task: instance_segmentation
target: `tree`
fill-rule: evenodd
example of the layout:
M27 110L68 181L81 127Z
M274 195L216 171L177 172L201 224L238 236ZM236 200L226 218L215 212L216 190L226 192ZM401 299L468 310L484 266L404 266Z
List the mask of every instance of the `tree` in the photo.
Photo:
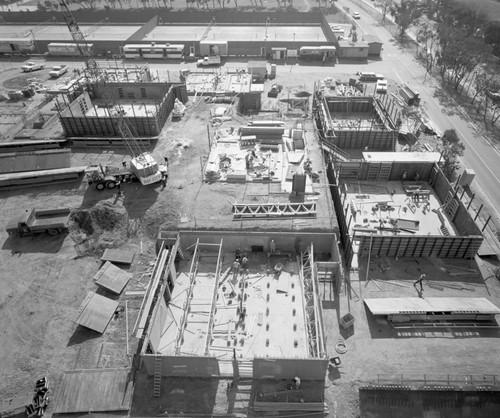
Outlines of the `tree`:
M441 149L441 153L443 160L441 163L441 168L446 177L451 180L455 171L460 168L460 164L459 157L464 155L465 146L460 140L455 130L454 129L450 129L445 131L441 139L442 143Z
M467 35L464 31L445 24L438 25L438 33L440 46L440 50L437 59L437 65L439 66L441 76L456 90L458 90L462 82L467 75L475 70L478 65L486 61L491 52L491 48L485 44L483 40Z
M418 0L401 0L401 4L393 3L390 9L390 13L394 18L395 22L398 27L400 31L400 36L403 36L406 32L408 28L422 16L422 10L420 4Z
M431 72L434 65L436 50L438 43L438 35L434 27L428 23L424 21L420 21L418 28L417 35L417 48L419 43L421 43L423 47L423 52L425 60L426 66L426 70L429 74Z
M380 0L377 4L381 9L382 18L382 22L385 22L387 14L389 13L394 3L394 1L392 0Z

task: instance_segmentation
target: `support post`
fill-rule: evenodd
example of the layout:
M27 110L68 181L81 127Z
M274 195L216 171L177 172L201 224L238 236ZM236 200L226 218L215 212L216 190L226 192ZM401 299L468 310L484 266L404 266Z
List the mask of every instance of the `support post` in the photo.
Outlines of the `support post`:
M483 233L486 228L488 224L491 219L491 215L490 215L487 220L481 231L482 231Z
M126 329L126 352L127 360L129 357L129 332L128 313L128 302L129 301L125 300L125 311Z
M467 207L467 209L468 211L475 197L475 192L472 196L470 201Z
M478 217L483 207L483 205L482 203L478 211L477 212L476 217L475 215L474 220L475 222Z

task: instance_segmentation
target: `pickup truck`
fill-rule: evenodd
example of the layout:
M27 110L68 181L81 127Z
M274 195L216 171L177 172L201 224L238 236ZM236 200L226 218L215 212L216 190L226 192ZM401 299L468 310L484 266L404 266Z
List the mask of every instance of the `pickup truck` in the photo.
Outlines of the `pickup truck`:
M31 212L26 211L24 214L16 218L10 220L7 225L6 230L9 235L24 236L34 235L42 233L47 233L52 236L57 235L67 230L70 212L70 208L61 208L59 209L50 209L42 210L32 209Z
M52 78L58 78L65 74L68 70L68 65L64 64L60 65L59 65L52 67L51 71L49 72L49 76Z
M197 60L197 65L198 67L215 65L219 65L221 64L221 60L220 56L216 55L217 56L205 56L204 58Z
M29 62L28 62L20 68L24 72L30 72L38 70L42 70L45 66L43 63Z

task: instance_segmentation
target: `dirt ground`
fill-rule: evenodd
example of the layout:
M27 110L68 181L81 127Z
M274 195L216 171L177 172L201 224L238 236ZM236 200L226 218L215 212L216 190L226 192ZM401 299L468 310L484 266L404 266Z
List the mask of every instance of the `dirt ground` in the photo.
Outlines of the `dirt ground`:
M200 166L208 154L207 127L209 111L216 106L199 99L195 102L190 101L185 117L179 122L167 122L153 151L159 162L167 155L170 163L170 174L165 190L160 186L143 187L136 184L123 184L123 197L112 191L97 192L82 182L60 186L50 186L2 192L0 199L0 260L2 290L0 294L0 368L3 377L0 381L2 399L29 393L35 380L46 374L52 382L53 394L57 394L62 372L76 368L121 367L129 364L137 342L132 335L128 335L130 345L128 357L126 352L125 317L125 301L131 330L136 319L141 300L126 292L144 290L147 285L154 257L155 236L160 228L174 228L191 213L194 196L200 207L209 207L213 198L209 191L200 193L202 177ZM360 298L383 292L383 296L414 295L411 283L415 269L428 268L432 274L438 274L440 266L432 266L429 261L406 261L400 265L391 259L392 269L384 279L395 280L404 273L408 289L384 283L382 292L371 283L366 286L362 275L352 274L353 288L359 297L349 301L345 294L333 295L324 289L325 321L329 353L336 356L334 347L339 338L347 340L348 352L342 356L343 365L336 374L328 374L325 383L325 396L332 416L346 418L359 416L358 386L362 380L378 373L414 372L495 373L491 366L500 364L496 347L499 335L495 332L466 335L447 333L440 335L393 335L391 330L370 319ZM99 258L106 247L135 251L136 256L129 270L134 276L119 300L119 311L103 336L74 324L80 304L88 292L97 290L92 278L101 266ZM58 237L16 238L8 237L4 230L7 221L21 211L33 207L70 207L73 212L69 234ZM355 67L305 66L290 62L278 66L278 78L272 82L284 85L282 99L303 90L312 93L314 81L330 76L346 79L353 75ZM85 150L71 153L72 165L100 164L119 166L131 157L117 150ZM463 295L486 296L498 304L500 289L495 279L489 278L484 286L477 276L467 288L475 290L429 290L427 296ZM224 381L217 384L200 382L200 392L208 385L210 396L216 396L217 412L224 412ZM348 304L356 319L354 334L347 334L338 326L338 318L347 312ZM9 69L0 74L3 89L10 89L18 80L18 70ZM266 109L279 108L287 113L287 106L265 97L263 102ZM480 267L485 278L492 263ZM182 393L179 388L176 405L183 404ZM138 381L138 388L146 382ZM272 83L267 82L266 91Z

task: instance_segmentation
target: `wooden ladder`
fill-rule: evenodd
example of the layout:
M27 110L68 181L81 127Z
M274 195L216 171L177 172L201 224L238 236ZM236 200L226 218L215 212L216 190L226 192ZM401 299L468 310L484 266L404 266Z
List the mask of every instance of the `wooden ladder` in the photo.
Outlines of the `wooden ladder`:
M178 246L177 251L178 254L181 260L185 260L186 259L185 254L180 247L181 246Z
M153 391L153 396L156 398L160 397L161 389L162 366L162 357L160 356L155 356L154 370Z

